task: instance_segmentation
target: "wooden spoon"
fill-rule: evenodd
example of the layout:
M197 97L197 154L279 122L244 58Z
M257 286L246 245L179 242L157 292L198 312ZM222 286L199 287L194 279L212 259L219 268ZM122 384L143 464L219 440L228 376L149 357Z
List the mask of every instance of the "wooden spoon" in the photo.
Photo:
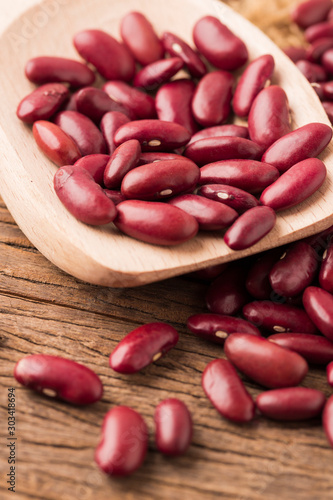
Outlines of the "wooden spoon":
M158 33L168 30L176 33L192 44L191 33L195 22L204 15L215 15L247 43L251 59L270 52L275 58L276 68L273 82L282 86L287 94L292 112L293 129L311 122L330 123L313 89L289 59L258 29L224 4L214 0L141 0L138 7L138 0L96 0L90 3L83 0L58 0L58 8L51 12L47 8L48 2L39 4L26 12L16 20L0 38L1 87L0 141L1 147L0 190L5 202L17 223L35 247L57 266L74 276L90 283L116 287L130 287L171 277L216 264L237 259L311 235L333 224L332 210L333 206L333 153L331 144L321 156L328 168L328 177L322 188L307 201L296 207L280 213L275 229L258 244L244 251L233 252L224 244L222 233L201 234L185 244L170 248L155 246L134 240L119 233L113 226L89 227L79 222L66 211L53 191L53 178L56 168L37 148L30 128L19 121L14 113L21 98L35 88L24 76L24 65L29 58L40 55L54 55L78 58L71 41L74 33L85 28L101 28L119 37L119 20L130 10L140 10L149 18Z

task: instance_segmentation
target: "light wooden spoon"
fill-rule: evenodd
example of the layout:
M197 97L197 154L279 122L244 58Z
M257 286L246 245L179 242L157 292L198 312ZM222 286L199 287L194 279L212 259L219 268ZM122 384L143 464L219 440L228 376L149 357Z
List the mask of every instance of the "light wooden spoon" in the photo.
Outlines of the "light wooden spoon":
M73 33L86 28L101 28L119 38L119 19L131 10L140 10L150 19L159 34L166 30L175 32L192 44L191 33L195 22L204 15L215 15L247 43L251 59L266 53L272 53L276 63L274 82L282 86L287 94L292 112L293 129L314 121L330 124L313 89L289 59L258 29L224 4L214 0L139 0L97 0L90 2L83 0L56 0L51 10L49 2L42 3L24 13L8 29L0 38L1 94L0 137L1 150L0 171L0 190L5 202L19 226L33 244L53 263L70 274L90 283L116 287L136 286L178 275L211 265L241 258L315 233L333 224L333 154L331 144L322 155L329 172L327 180L320 190L307 201L296 207L279 214L276 228L259 243L246 251L233 252L224 244L222 233L201 234L185 244L170 248L154 246L123 236L112 225L96 228L87 226L79 222L66 211L53 191L53 176L57 168L38 150L29 127L19 122L15 114L18 101L35 87L25 79L23 71L25 63L29 58L40 55L57 55L78 58L71 41Z

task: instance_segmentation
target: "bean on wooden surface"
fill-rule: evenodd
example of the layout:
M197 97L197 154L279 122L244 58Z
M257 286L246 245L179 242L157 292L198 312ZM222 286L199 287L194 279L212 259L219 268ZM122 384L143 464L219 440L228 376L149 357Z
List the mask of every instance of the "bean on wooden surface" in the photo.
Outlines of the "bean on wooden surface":
M96 183L100 185L103 185L104 170L110 158L110 155L100 154L91 154L93 155L88 155L80 159L75 162L74 167L82 168L88 171L91 175Z
M104 173L104 183L107 189L119 188L124 177L127 173L138 165L139 160L141 153L140 143L134 139L125 142L116 148L116 149L111 156L106 166Z
M307 360L310 364L326 365L331 361L333 361L333 343L325 337L319 335L315 335L302 333L280 333L269 336L268 340L298 353Z
M254 207L258 206L258 200L254 196L249 193L245 191L235 187L222 184L208 184L200 187L198 190L198 194L202 196L219 202L227 205L235 210L240 213L242 213Z
M303 304L306 311L310 318L320 331L324 335L331 340L333 340L333 295L319 287L311 286L304 291L303 298Z
M183 67L184 63L182 59L178 57L171 57L173 58L163 59L153 62L144 67L135 75L133 83L134 87L140 87L145 88L151 90L156 89L160 85L165 83L168 81Z
M246 287L249 293L255 298L259 300L271 299L274 293L272 289L269 278L269 274L273 266L283 254L283 250L280 248L276 248L260 254L256 261L251 266L246 279Z
M273 419L287 421L293 421L309 419L319 416L323 410L326 400L325 394L318 390L305 387L287 387L289 388L275 389L259 394L256 400L256 405L260 412L266 417Z
M52 82L62 82L67 83L73 87L80 87L92 85L95 80L95 74L88 66L79 61L68 59L63 57L45 56L41 56L30 59L26 64L25 69L25 76L32 82L39 85Z
M331 395L328 399L324 408L322 417L323 427L328 441L332 448L333 446L333 395Z
M152 119L156 117L155 99L151 96L138 89L132 87L126 83L118 80L108 81L103 85L102 90L108 94L110 98L124 106L131 111L135 118L140 119Z
M176 456L184 454L187 450L191 443L193 431L193 427L191 415L185 403L175 398L170 398L162 401L156 408L154 413L155 433L155 442L157 447L160 452L167 455Z
M252 324L240 318L235 318L230 316L210 313L200 313L189 317L187 321L187 327L191 332L200 337L218 344L224 344L225 340L230 334L238 332L239 333L247 333L260 336L260 330Z
M192 135L191 139L188 144L188 145L201 139L212 137L232 136L236 137L240 137L248 139L248 129L246 126L242 126L233 124L223 124L225 125L220 125L203 129L199 131Z
M311 83L327 81L327 73L325 68L318 64L305 60L301 59L295 63L297 67L308 81Z
M112 111L116 111L122 113L130 118L132 118L131 112L121 104L111 99L106 92L101 89L90 87L85 87L76 93L75 97L76 109L81 113L89 117L93 121L98 124L106 113Z
M176 35L172 33L168 32L164 32L162 36L162 41L165 51L169 53L172 56L177 56L181 58L192 76L199 78L206 74L207 70L205 63L201 60L199 56L186 42Z
M44 120L40 120L33 123L33 132L34 138L38 146L48 158L58 166L71 165L75 163L81 156L80 152L76 144L66 133L62 131L60 127L53 123Z
M259 160L263 151L262 147L250 140L240 137L224 136L222 137L208 137L191 143L185 150L184 155L196 163L200 166L217 161L231 159L254 159Z
M123 125L129 122L130 120L126 115L120 112L116 111L110 111L105 114L102 119L100 123L100 127L106 143L108 150L109 154L112 154L116 148L114 141L114 136L116 131Z
M62 105L69 97L69 91L67 87L60 83L48 83L36 89L21 100L17 108L16 114L19 119L26 123L33 123L38 120L46 120L53 116L59 109Z
M304 29L314 24L321 22L325 20L332 6L331 0L307 0L299 3L294 6L291 12L291 18L299 27Z
M331 293L333 293L333 242L331 241L325 253L324 254L323 259L320 270L319 277L319 281L321 288L322 288Z

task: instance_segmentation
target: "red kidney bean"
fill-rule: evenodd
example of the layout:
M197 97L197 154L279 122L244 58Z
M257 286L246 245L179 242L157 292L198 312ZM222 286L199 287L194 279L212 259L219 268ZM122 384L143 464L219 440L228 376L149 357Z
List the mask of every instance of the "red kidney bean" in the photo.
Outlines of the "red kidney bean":
M210 282L216 278L218 276L228 267L228 263L221 263L223 264L218 264L206 267L206 268L195 271L191 273L187 274L187 276L191 276L198 279L203 281Z
M289 388L275 389L259 394L256 399L256 405L260 412L266 417L277 420L289 421L293 421L309 419L316 417L322 413L326 400L325 394L319 390L303 387L287 387Z
M191 104L195 89L195 85L193 81L186 79L179 79L163 85L158 91L156 95L156 109L158 117L161 120L177 123L186 128L192 136L198 130L198 126L195 121L192 113Z
M179 337L177 331L168 324L159 322L153 322L139 327L127 334L112 352L109 359L109 363L111 368L119 373L128 374L136 373L163 356L172 348L177 344Z
M312 62L305 60L300 60L295 63L297 67L308 81L311 83L325 81L327 80L327 73L325 69L321 66Z
M232 90L234 82L234 78L232 74L226 71L213 71L202 77L198 84L193 97L192 104L192 110L195 120L204 127L209 127L218 125L226 121L230 113L231 106Z
M322 105L331 123L333 123L333 103L329 101L322 101Z
M280 248L261 253L261 254L250 268L246 281L246 287L249 293L256 299L260 300L271 299L273 292L269 279L269 273L275 263L281 256L284 251Z
M183 67L184 63L182 59L178 57L172 57L174 58L163 59L149 64L143 68L135 75L133 83L134 87L142 87L150 90L155 89L160 85L168 81L173 76Z
M112 154L117 147L114 142L114 136L117 130L123 125L129 122L130 120L126 115L120 112L114 111L110 111L105 114L102 119L100 125L101 130L107 146L109 154Z
M218 344L224 344L225 340L230 334L238 332L239 333L246 333L261 336L260 331L252 324L240 318L236 318L224 315L207 313L200 313L189 317L187 321L187 327L191 332L200 337Z
M197 193L202 196L227 205L235 210L240 213L242 213L254 207L258 206L258 200L252 195L238 188L231 186L220 184L209 184L202 186L198 189Z
M100 225L107 224L113 221L116 216L116 209L114 204L110 198L106 196L101 186L96 183L90 173L82 167L74 167L69 165L61 168L57 171L54 177L54 188L57 195L68 211L75 217L82 222L92 225Z
M53 82L64 82L69 84L73 87L79 87L88 86L94 83L95 79L95 74L88 66L78 61L73 60L61 57L45 56L31 58L26 64L25 69L25 75L30 81L36 84L41 84Z
M254 417L255 413L255 405L253 399L247 391L243 383L232 364L228 361L224 359L215 359L208 364L205 369L202 376L202 386L205 393L213 405L222 416L234 422L242 423L251 421Z
M190 74L194 77L200 78L206 74L207 70L206 66L195 51L183 40L176 35L172 33L168 32L164 32L162 36L162 41L165 51L169 53L172 56L177 56L181 58L186 66Z
M308 372L308 366L306 361L298 354L271 342L264 338L244 333L233 333L225 340L224 350L227 357L238 369L250 378L265 387L272 388L281 388L295 386L299 384Z
M60 110L65 111L77 111L76 104L76 95L78 91L76 91L70 95L69 100L62 105L60 109Z
M291 132L289 110L288 100L286 94L282 88L276 85L272 85L260 91L253 103L250 110L248 118L248 127L250 139L266 149L281 137Z
M323 259L321 266L319 275L319 279L320 287L329 292L333 294L333 242L331 241L329 245L324 254Z
M262 191L266 187L273 183L279 176L279 171L274 167L268 164L252 160L239 159L237 160L224 160L207 164L200 169L200 175L199 184L206 184L210 183L219 184L226 184L253 193L257 193Z
M131 111L135 118L142 119L151 119L156 117L155 99L151 96L138 89L132 87L126 83L121 81L107 81L102 88L109 96L113 100L119 103Z
M33 123L38 120L47 120L59 110L62 105L69 97L69 92L66 86L59 83L50 83L42 86L34 90L34 91L23 98L18 105L16 113L19 119L26 123Z
M201 166L210 163L222 160L233 159L255 159L259 160L263 152L262 147L250 140L239 137L224 136L226 137L210 137L191 143L185 150L184 155L196 163Z
M295 63L300 60L304 60L306 57L306 49L303 47L290 46L283 49L283 52Z
M310 363L312 364L325 365L331 361L333 361L333 343L325 337L319 335L315 335L302 333L281 333L268 336L268 340L277 344L285 348L289 349L298 353Z
M244 126L237 125L231 124L223 124L225 125L220 125L212 127L209 127L199 131L192 136L190 141L189 141L188 145L199 140L211 137L233 136L248 139L249 135L248 134L248 128Z
M263 205L268 206L277 211L292 207L307 199L319 189L325 180L327 172L326 168L323 162L316 158L310 158L299 162L294 165L285 172L272 184L265 189L261 195L260 201Z
M156 408L154 413L155 431L155 439L156 445L159 451L164 454L174 456L178 456L184 454L187 450L191 443L193 431L192 427L193 427L191 415L185 403L175 398L164 399Z
M234 315L249 301L249 296L245 287L245 263L240 264L233 263L218 277L212 282L208 289L205 297L207 308L213 313L224 315Z
M74 140L83 156L94 154L104 154L106 151L106 145L103 136L97 127L87 116L75 111L62 111L55 116L54 121L58 126Z
M324 408L322 417L323 427L328 441L332 448L333 446L333 395L331 395L328 399Z
M93 155L88 155L80 159L75 162L74 167L82 168L89 172L93 178L96 183L100 185L103 185L104 170L110 158L110 155L98 154L91 154Z
M333 340L333 295L326 291L314 286L310 286L304 291L303 298L303 304L306 311L310 318L320 331L324 335L331 340Z
M142 165L154 163L159 161L172 160L176 160L185 159L185 158L179 155L174 153L154 152L144 152L146 153L141 153L139 161L139 165L141 166Z
M86 61L92 64L103 77L108 80L116 80L131 81L135 72L135 63L133 58L128 49L109 34L101 30L92 29L90 30L83 30L75 35L73 40L75 48Z
M167 246L176 245L183 243L194 237L198 231L198 224L195 218L184 212L176 207L160 202L153 202L137 200L127 200L117 205L118 212L116 220L114 222L117 228L127 235L145 242L154 244Z
M232 71L244 65L248 59L248 52L246 46L242 40L231 32L228 27L223 24L216 18L212 16L205 16L196 23L193 30L193 39L196 46L200 52L208 61L219 69Z
M125 197L122 195L120 191L114 190L104 189L104 193L113 201L115 205L117 205L122 202L125 201Z
M280 172L284 172L297 163L308 158L313 158L317 156L326 148L332 137L332 128L325 124L319 123L310 123L299 128L282 137L270 146L263 156L262 161L270 164L276 167Z
M226 205L194 194L184 194L168 200L168 203L181 209L195 217L198 222L200 230L214 231L223 229L229 226L235 221L239 214L234 210Z
M112 100L103 90L92 87L85 87L78 92L75 99L77 111L89 117L93 121L98 124L106 113L112 111L117 111L122 113L132 119L132 115L130 111L122 105Z
M243 307L243 315L245 319L259 326L272 333L293 332L298 332L312 334L317 333L317 329L306 312L297 307L289 305L267 301L256 301L249 303Z
M329 101L333 100L333 81L329 81L327 82L323 82L313 83L312 86L315 91L320 99L321 101L325 101L326 98Z
M331 8L328 13L327 17L327 21L329 22L333 20L333 8Z
M307 0L309 1L302 2L294 6L291 12L291 17L292 21L296 23L301 28L305 29L314 24L321 22L325 20L332 6L331 0Z
M333 35L332 37L328 37L320 38L316 40L308 47L307 46L306 54L306 58L311 62L318 62L325 52L333 47Z
M171 151L186 144L190 138L190 134L185 128L178 124L159 120L141 120L137 121L133 121L122 126L117 130L114 139L115 143L117 146L126 141L132 139L138 139L144 152L165 151Z
M33 123L33 135L38 146L48 158L58 166L69 165L74 164L81 156L80 152L75 142L64 132L57 125L47 121L40 120Z
M265 54L252 61L247 67L239 79L233 98L233 109L236 114L241 117L246 117L249 113L254 100L261 90L269 83L273 73L275 64L274 59L270 54Z
M102 398L103 388L102 383L99 377L89 368L72 360L60 357L43 354L35 354L26 356L18 361L15 366L14 375L15 379L21 384L38 392L78 405L84 405L93 403L98 401Z
M321 63L326 71L331 74L333 74L333 49L330 49L323 53L321 60Z
M151 24L145 16L138 12L130 12L121 20L121 35L124 42L135 58L140 64L144 66L163 58L164 50L162 43L157 36Z
M333 386L333 362L330 362L327 366L326 373L327 371L327 380L329 385L332 386Z
M148 429L141 415L131 408L124 406L117 406L108 411L104 418L102 428L102 437L100 442L95 451L95 461L101 470L107 474L113 476L126 476L131 474L141 466L145 458L148 446Z
M125 176L121 184L121 191L124 196L129 199L152 200L158 200L170 197L180 193L190 191L194 189L198 181L200 173L198 167L193 162L180 160L168 160L140 166L128 172Z
M122 144L114 151L107 164L104 173L104 183L107 188L119 188L124 177L129 171L137 166L141 153L140 143L136 139L127 141Z
M225 243L233 250L242 250L250 247L259 241L271 231L275 224L276 220L275 211L267 207L258 206L251 209L242 214L232 225L227 231L224 236Z
M304 35L305 38L307 42L311 43L320 38L327 37L333 37L333 23L331 22L325 21L323 22L317 23L310 26L305 30Z

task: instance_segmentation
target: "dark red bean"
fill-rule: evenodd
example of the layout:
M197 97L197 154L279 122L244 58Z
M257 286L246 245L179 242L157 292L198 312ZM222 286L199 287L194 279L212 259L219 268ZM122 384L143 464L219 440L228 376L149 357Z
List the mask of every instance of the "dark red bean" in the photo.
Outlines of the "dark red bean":
M191 332L200 337L218 344L224 344L225 340L230 334L238 332L239 333L247 333L260 336L260 331L252 324L240 318L236 318L224 315L207 313L200 313L189 317L187 321L187 327Z
M333 395L331 395L328 399L324 408L322 417L323 427L328 441L332 448L333 446Z
M296 352L306 359L310 364L326 365L333 360L333 343L325 337L319 335L315 335L302 333L281 333L268 336L268 340L288 349Z
M104 193L113 201L115 205L117 205L122 202L125 201L125 197L122 195L120 191L114 190L104 189Z
M56 397L65 401L78 405L84 405L96 402L101 399L103 392L103 387L100 378L91 370L87 367L72 360L60 357L43 354L27 355L16 363L14 371L14 377L19 383L31 389L49 396Z
M333 49L328 49L323 55L321 59L321 63L325 69L328 73L333 74Z
M172 348L177 344L179 337L177 331L167 323L155 322L140 326L126 335L113 351L110 356L109 361L110 367L117 372L125 374L130 374L138 372L167 353Z
M327 371L327 381L330 386L333 386L333 362L330 362L327 366L326 373Z
M295 63L297 67L305 77L310 83L325 81L327 80L327 73L324 67L306 60L300 60Z
M141 153L140 143L136 140L131 140L123 143L114 151L107 164L104 173L104 183L107 189L119 188L124 177L131 169L135 168L138 164Z
M312 334L317 333L317 329L306 312L299 308L290 305L267 301L256 301L249 303L243 307L243 315L245 319L266 330L273 333L292 332L298 332Z
M314 24L321 22L325 20L332 6L331 0L310 0L303 2L299 3L294 6L291 12L291 19L299 26L304 29Z
M129 407L123 406L117 406L108 411L104 418L102 428L102 437L100 442L95 451L95 461L101 470L111 476L126 476L131 474L137 470L142 464L145 458L148 446L148 429L141 415Z
M75 98L76 100L76 95L78 91L76 91L70 95L69 100L62 105L60 109L63 111L77 111Z
M164 50L162 43L155 33L151 24L143 14L138 12L130 12L121 20L121 35L124 42L137 61L144 66L158 60L163 58Z
M88 171L92 176L95 182L100 185L103 185L104 170L110 158L110 155L98 154L91 154L93 155L88 155L80 159L75 162L74 167L82 168Z
M92 225L100 225L107 224L113 221L116 215L116 209L114 204L111 199L107 197L100 185L95 182L91 174L82 167L64 166L57 171L54 177L54 188L57 195L68 211L75 217L82 222Z
M199 78L206 74L207 70L206 66L195 51L183 40L176 35L172 33L168 32L164 32L162 36L162 41L165 51L169 53L172 56L177 56L181 58L186 66L191 75Z
M231 105L232 90L234 82L234 78L232 74L226 71L213 71L205 75L199 82L195 91L192 102L192 110L195 120L204 127L216 126L221 124L226 121L230 113Z
M116 131L123 125L129 122L130 120L126 115L120 112L115 111L111 111L106 113L103 117L101 121L100 126L101 130L107 145L109 154L112 154L117 147L114 142L114 136Z
M331 340L333 340L333 295L326 291L318 287L310 286L304 291L303 298L303 304L306 311L310 318L320 331L324 335Z
M39 120L34 123L33 128L33 135L38 146L48 158L58 166L71 165L75 163L81 156L80 152L75 142L64 132L57 125L47 121Z
M38 120L47 120L59 110L62 105L69 97L69 92L66 86L59 83L48 83L36 89L31 93L23 98L18 105L16 113L19 119L26 123L33 123Z
M203 281L210 282L216 278L218 276L228 267L228 263L221 263L223 264L218 264L209 266L203 269L198 270L191 273L187 274L187 276L191 276L198 279Z
M160 85L166 83L172 77L183 67L184 63L182 59L178 57L172 57L174 58L163 59L149 64L140 70L135 76L133 83L134 87L140 87L145 88L150 90L155 89Z
M248 56L248 52L246 46L242 40L231 32L228 27L223 24L216 18L212 16L205 16L196 23L193 30L193 39L196 46L202 55L212 64L216 67L223 70L231 71L242 66L247 62Z
M312 86L315 91L320 99L321 101L325 101L326 98L329 101L333 100L333 84L332 80L327 82L321 82L313 83Z
M193 427L191 415L185 403L175 398L164 399L156 408L154 413L155 433L155 442L157 447L160 452L167 455L176 456L184 454L187 450L191 443L193 431L192 427Z
M135 69L135 63L133 58L128 49L109 34L101 30L93 29L89 30L83 30L75 35L73 41L76 49L85 60L95 66L98 72L107 80L116 80L131 81L134 75Z
M327 37L333 37L333 23L331 22L325 21L323 22L317 23L312 25L305 30L304 35L305 38L307 42L311 43L320 38Z
M269 274L273 266L284 252L280 247L260 254L258 258L250 268L246 281L246 287L249 293L256 299L261 300L270 299L274 293L270 284L269 278Z
M322 101L322 105L331 123L333 123L333 103L329 101Z
M323 259L320 270L319 277L320 287L333 294L333 242L331 241L327 249L324 254Z
M224 349L227 358L242 372L250 378L265 387L272 388L281 388L295 386L299 384L308 372L308 366L305 360L297 353L283 348L278 345L271 342L264 338L244 333L234 333L227 338L225 342Z
M222 160L233 159L255 159L259 160L263 152L262 147L250 140L239 137L224 136L226 137L210 137L191 143L185 150L184 155L196 163L201 166L210 163Z
M326 51L332 48L333 48L333 36L329 37L320 38L316 40L307 48L306 53L307 60L311 62L319 62L320 59Z
M127 200L117 205L118 213L115 223L116 227L126 234L132 237L149 243L168 246L181 244L194 237L198 231L198 224L195 218L184 212L178 208L161 202L153 202L137 200Z
M300 60L304 60L306 57L306 49L303 47L294 46L290 46L283 49L283 52L295 63Z
M326 398L324 393L315 389L304 387L291 387L287 388L270 390L260 394L256 399L256 405L260 412L266 417L277 420L289 421L293 421L309 419L316 417L321 414L325 404Z
M333 8L331 8L328 13L327 17L327 21L329 22L333 21Z
M275 64L274 59L270 54L265 54L252 61L247 67L239 79L233 98L233 103L232 103L234 112L239 116L244 117L248 116L250 110L254 100L261 90L269 83L273 73Z
M227 205L235 210L240 213L242 213L254 207L258 206L258 200L254 196L247 192L235 187L221 184L206 184L208 185L201 186L197 192L200 195L213 200Z
M92 87L85 87L78 92L75 98L77 111L87 116L96 123L99 123L100 121L107 112L113 111L117 111L124 114L130 118L132 118L131 112L121 104L112 100L103 90Z
M133 121L124 125L118 129L115 135L114 140L117 146L126 141L132 139L136 139L139 141L144 152L165 151L171 151L184 145L190 140L190 134L185 128L178 124L159 120L140 120L138 121Z
M212 127L209 127L199 131L192 136L190 141L189 141L188 145L199 140L211 137L233 136L248 139L249 135L248 134L248 128L244 126L237 125L231 124L226 124L224 125L220 125Z
M110 97L110 98L119 103L131 111L135 118L142 119L151 119L156 117L155 101L153 97L138 89L132 87L126 83L121 81L107 81L102 88Z
M205 393L213 405L222 416L234 422L240 423L249 422L254 418L255 412L255 405L253 399L247 391L243 383L232 364L228 361L224 359L217 359L210 362L206 367L202 376L202 386Z
M263 154L262 161L270 164L276 167L280 172L284 172L297 163L308 158L313 158L317 156L326 148L332 137L332 128L325 124L319 123L310 123L299 128L282 137L270 146L270 148Z
M61 57L47 56L31 58L26 64L25 69L25 74L28 79L34 83L39 85L52 82L62 82L67 83L73 87L79 87L88 86L94 83L95 79L95 75L91 69L86 65L78 61L73 60Z
M139 161L139 165L143 165L153 163L160 161L171 160L178 160L183 159L185 158L175 153L153 152L144 152L146 153L141 153Z

